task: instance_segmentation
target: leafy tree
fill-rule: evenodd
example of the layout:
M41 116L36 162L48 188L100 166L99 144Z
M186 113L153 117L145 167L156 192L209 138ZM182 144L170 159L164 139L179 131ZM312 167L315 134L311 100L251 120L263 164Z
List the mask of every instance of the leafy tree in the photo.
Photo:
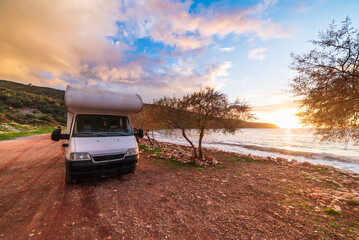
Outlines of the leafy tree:
M311 43L316 47L308 53L300 55L291 54L292 60L291 69L295 70L299 73L291 82L291 90L294 95L299 97L300 109L299 117L304 125L313 127L317 129L317 134L321 136L321 140L331 141L342 140L348 141L353 140L355 144L359 144L359 34L358 30L351 27L351 20L347 18L342 23L341 27L337 27L333 22L329 27L326 32L319 32L319 40L312 40Z
M188 141L192 148L194 152L194 157L198 157L196 149L192 141L187 137L186 130L190 129L193 124L193 120L190 113L186 111L188 108L188 103L179 98L173 97L174 98L164 97L154 101L153 110L151 116L152 121L158 123L162 125L164 129L169 130L180 129L183 137Z
M150 144L154 147L159 147L159 143L155 140L154 135L154 130L163 129L163 127L159 121L155 120L152 116L153 112L153 108L152 105L148 104L144 104L143 108L141 112L133 115L131 115L131 122L133 127L139 129L143 129L144 133L144 134L147 138ZM152 137L149 137L151 133Z
M205 130L210 129L232 134L241 127L242 122L253 118L252 114L249 113L250 108L245 102L241 102L237 99L234 103L230 103L226 95L208 87L203 90L187 95L183 98L184 102L188 104L187 110L196 114L192 116L194 121L199 132L199 141L198 145L199 157L202 157L202 142L205 132Z
M156 120L163 122L168 129L180 129L184 138L189 142L193 150L195 158L203 156L202 147L202 140L207 130L220 131L226 133L233 133L240 128L242 122L253 118L249 111L249 106L245 103L237 100L233 103L230 103L226 95L208 87L203 90L191 93L181 98L172 97L172 98L165 97L153 102L156 107L153 113ZM198 147L198 153L193 143L187 136L186 131L193 128L197 128L199 134Z

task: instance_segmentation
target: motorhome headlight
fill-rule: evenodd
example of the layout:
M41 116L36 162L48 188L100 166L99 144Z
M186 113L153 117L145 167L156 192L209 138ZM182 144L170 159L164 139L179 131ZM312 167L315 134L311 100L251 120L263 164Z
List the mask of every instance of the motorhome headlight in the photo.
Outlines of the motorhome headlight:
M74 161L89 160L91 160L91 155L88 153L71 153L70 156L69 160Z
M139 152L139 151L137 146L136 148L128 149L126 153L126 157L127 156L137 155Z

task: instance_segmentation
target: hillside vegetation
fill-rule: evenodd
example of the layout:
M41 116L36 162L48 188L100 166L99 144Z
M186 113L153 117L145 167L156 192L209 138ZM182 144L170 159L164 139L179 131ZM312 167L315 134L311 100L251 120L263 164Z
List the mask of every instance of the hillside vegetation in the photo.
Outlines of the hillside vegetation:
M51 131L50 126L64 125L66 122L66 109L64 103L64 91L54 89L45 87L40 87L12 82L10 81L0 80L0 131L1 139L8 139L14 137ZM24 112L28 109L35 109L39 111L35 113Z
M64 103L64 91L45 87L40 87L12 82L8 81L0 80L0 114L2 122L6 121L6 119L22 124L33 124L31 125L43 124L47 122L56 122L64 124L66 123L66 109ZM40 110L41 114L24 114L19 111L21 109L25 109L27 108Z

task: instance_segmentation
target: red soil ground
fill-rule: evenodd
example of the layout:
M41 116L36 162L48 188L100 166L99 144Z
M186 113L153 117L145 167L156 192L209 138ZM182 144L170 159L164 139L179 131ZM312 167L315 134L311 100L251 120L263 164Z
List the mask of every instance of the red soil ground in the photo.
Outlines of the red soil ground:
M323 239L327 238L340 239L356 239L359 235L359 211L355 198L359 192L358 175L343 173L332 168L272 161L258 161L239 157L231 153L210 153L219 160L223 161L223 165L205 169L186 166L155 158L148 153L141 153L141 161L135 173L104 178L96 178L79 181L72 185L64 185L64 154L60 142L52 142L48 134L20 139L0 142L0 239ZM330 206L341 207L339 212L324 212Z

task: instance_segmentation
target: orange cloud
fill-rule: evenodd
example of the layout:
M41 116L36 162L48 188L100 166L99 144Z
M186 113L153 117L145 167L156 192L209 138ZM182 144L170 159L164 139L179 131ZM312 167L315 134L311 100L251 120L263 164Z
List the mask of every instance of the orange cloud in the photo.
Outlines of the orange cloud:
M117 30L115 23L117 14L116 10L120 7L116 1L106 1L106 5L101 1L90 1L86 0L72 1L12 0L5 0L0 2L0 20L1 24L0 31L0 79L10 79L37 84L56 85L63 85L67 83L59 77L65 75L76 77L81 77L83 72L87 71L91 62L116 61L121 55L121 51L110 45L104 36L116 34ZM50 81L41 75L45 72L49 73L55 78Z
M146 86L148 90L161 88L170 93L182 88L183 92L209 85L220 88L226 80L227 70L233 65L229 62L208 64L196 70L197 62L187 59L186 52L202 49L212 43L214 35L223 37L231 33L237 34L248 34L265 39L279 37L286 37L289 33L281 24L262 19L263 12L276 2L266 0L249 9L236 8L227 12L219 10L215 6L201 9L195 14L188 12L193 1L170 1L148 0L141 1L93 0L68 0L54 1L32 0L1 0L0 6L0 78L41 85L65 86L68 82L95 86L110 87L115 82L127 87L131 85ZM127 50L132 50L131 40L147 37L153 41L176 47L176 51L182 63L167 66L165 58L153 61L145 55L131 56L131 61L125 59ZM127 39L127 43L115 40L120 35ZM125 23L121 28L117 25L118 21Z

